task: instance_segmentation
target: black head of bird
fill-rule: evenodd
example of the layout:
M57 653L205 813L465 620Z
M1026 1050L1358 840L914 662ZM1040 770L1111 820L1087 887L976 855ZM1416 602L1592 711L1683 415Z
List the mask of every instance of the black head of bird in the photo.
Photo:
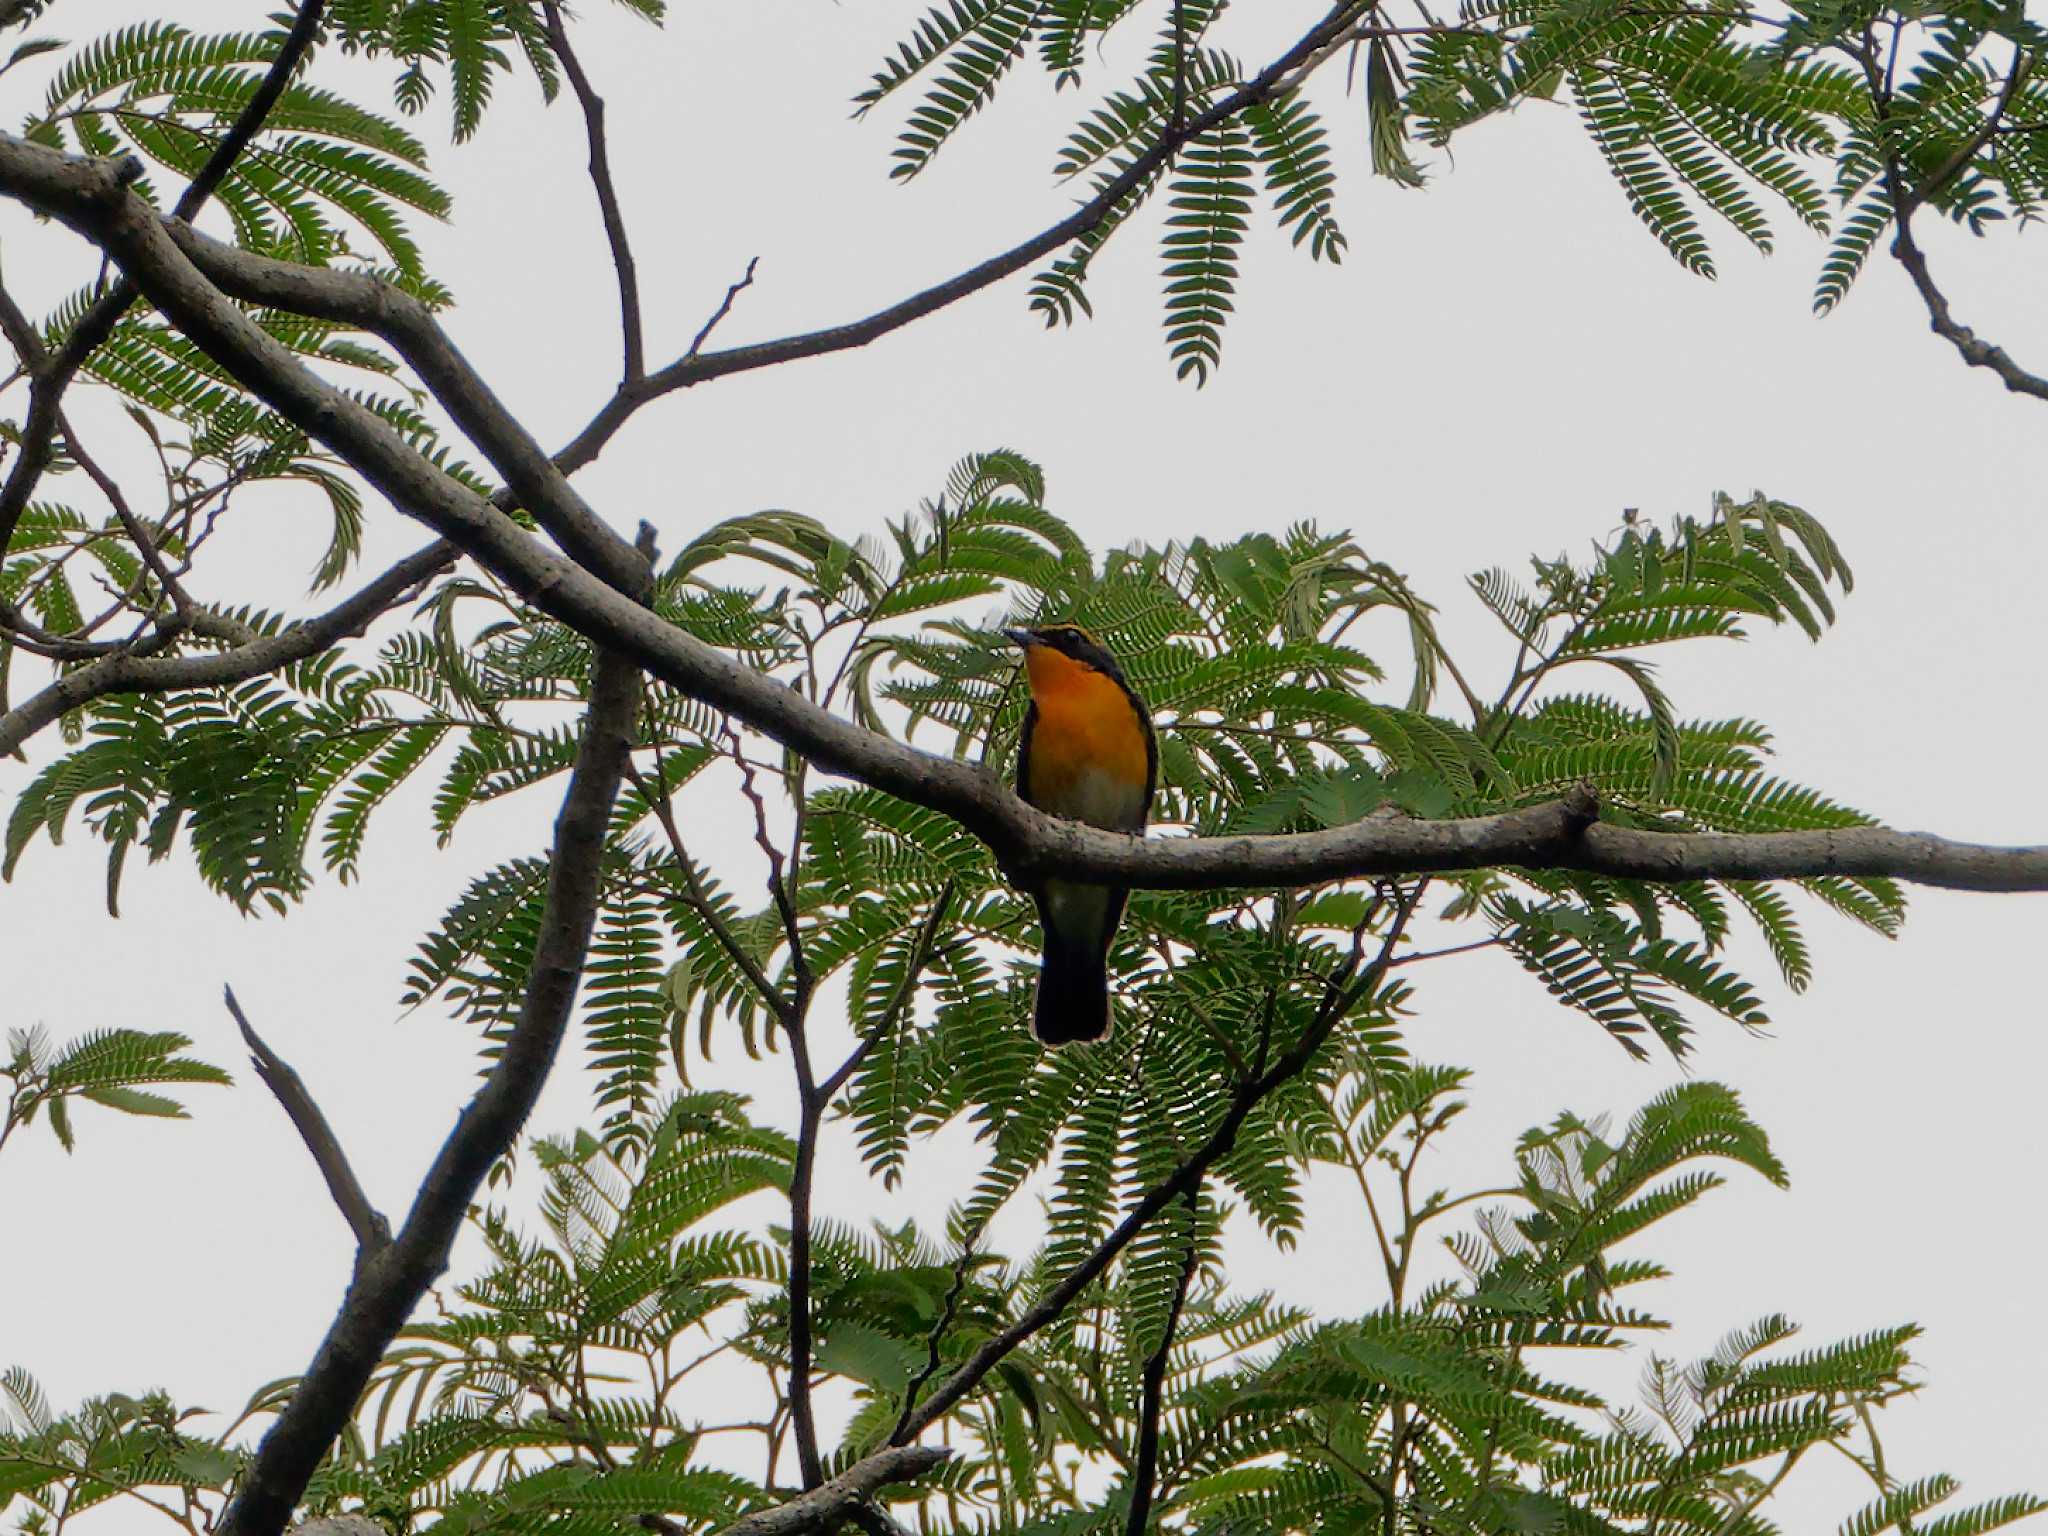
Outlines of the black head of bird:
M1112 830L1143 833L1157 776L1157 748L1149 711L1127 682L1115 657L1090 633L1074 623L1004 630L1023 649L1031 698L1020 743L1017 790L1026 801L1052 814ZM1128 897L1128 889L1049 879L1033 891L1045 936L1043 965L1034 1010L1034 1031L1047 1044L1103 1038L1112 1023L1107 956Z

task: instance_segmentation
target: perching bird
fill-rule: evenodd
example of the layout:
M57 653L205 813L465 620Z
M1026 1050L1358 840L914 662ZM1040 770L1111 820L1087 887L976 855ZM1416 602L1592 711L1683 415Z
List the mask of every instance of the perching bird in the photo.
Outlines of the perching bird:
M1157 745L1148 708L1126 682L1116 659L1087 631L1071 623L1003 631L1022 648L1032 699L1025 718L1018 762L1018 792L1027 802L1048 813L1112 830L1143 833L1157 778ZM1034 1032L1046 1045L1101 1039L1112 1025L1107 970L1108 952L1128 898L1128 889L1048 879L1034 893L1044 934L1043 962L1034 1009Z

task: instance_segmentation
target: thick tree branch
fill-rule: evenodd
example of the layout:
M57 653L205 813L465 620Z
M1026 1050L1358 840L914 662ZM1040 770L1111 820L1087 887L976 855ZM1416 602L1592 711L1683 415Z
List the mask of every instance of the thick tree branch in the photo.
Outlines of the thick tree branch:
M925 1475L951 1458L954 1453L948 1448L932 1446L892 1446L870 1455L819 1486L782 1505L748 1515L717 1532L714 1536L798 1536L809 1531L828 1529L852 1517L853 1510L881 1488Z
M58 351L31 368L31 397L15 463L0 491L0 554L8 547L20 517L49 462L64 392L88 356L106 341L141 291L130 276L124 276L82 315ZM262 127L317 38L328 0L302 0L299 12L266 76L180 197L173 216L185 221L195 217Z
M110 651L75 671L65 674L0 717L0 755L14 752L32 735L69 711L113 693L145 693L227 685L266 674L324 652L348 636L357 635L426 580L452 564L458 552L446 542L437 541L397 563L334 608L275 634L251 639L226 651L167 657L149 655L186 632L227 634L227 626L214 626L202 612L185 622L173 617L140 642Z
M1658 879L1784 879L1826 876L1887 876L1927 885L1990 891L2048 890L2048 847L1990 847L1873 827L1747 835L1664 832L1595 824L1590 794L1498 814L1437 822L1390 819L1289 835L1144 840L1059 820L1032 809L981 768L917 750L847 721L667 623L599 577L551 552L496 508L439 472L378 417L313 375L194 268L153 211L127 191L113 167L0 136L0 190L79 229L116 258L181 330L263 400L341 455L400 510L432 526L524 598L601 645L621 651L670 684L782 743L815 764L949 815L989 844L1013 875L1026 881L1052 874L1153 888L1293 887L1344 877L1525 865ZM560 471L548 464L535 499L562 513Z
M556 827L548 887L522 1007L499 1060L461 1115L423 1181L402 1230L388 1246L361 1262L314 1361L259 1447L217 1529L217 1536L274 1536L283 1530L316 1467L346 1426L370 1374L428 1287L446 1266L450 1249L482 1177L518 1136L552 1067L575 997L597 908L609 816L621 781L640 698L640 670L626 657L600 652L579 751Z
M588 145L588 170L599 205L617 279L620 299L623 356L622 381L629 383L645 375L642 321L636 268L610 167L605 126L605 104L592 85L570 43L558 0L544 0L543 8L547 34L582 109Z
M224 1001L248 1047L258 1075L281 1104L306 1145L357 1240L359 1261L382 1251L392 1240L387 1221L369 1201L326 1117L295 1070L272 1050L252 1027L230 986L224 988Z

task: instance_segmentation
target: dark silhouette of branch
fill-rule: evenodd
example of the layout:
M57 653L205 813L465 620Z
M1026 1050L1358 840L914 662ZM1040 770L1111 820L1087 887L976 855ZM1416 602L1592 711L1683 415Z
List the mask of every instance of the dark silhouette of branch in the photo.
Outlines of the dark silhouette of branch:
M686 356L695 358L714 331L730 312L739 294L753 284L759 257L750 257L742 277L729 286L721 302L696 334Z
M1890 251L1908 275L1928 312L1931 330L1950 343L1968 366L1987 368L2003 382L2008 391L2048 400L2048 379L2022 368L2003 348L1979 337L1972 328L1954 319L1949 300L1933 278L1924 252L1912 231L1909 212L1899 218Z
M71 421L60 408L57 415L57 424L70 456L100 491L125 531L149 574L156 578L162 601L168 601L176 613L189 621L196 605L164 560L155 537L132 510L118 482L85 450Z
M0 754L13 753L31 736L69 711L113 693L146 693L227 685L267 674L326 651L347 637L362 634L375 619L404 600L425 581L454 562L457 550L442 540L398 562L335 607L273 635L247 638L245 626L212 623L204 612L184 621L173 615L142 641L105 651L83 667L65 674L0 717ZM237 633L245 641L226 651L164 657L151 655L187 632L224 638Z
M1199 1183L1184 1196L1190 1223L1188 1252L1179 1275L1160 1342L1145 1364L1142 1378L1137 1457L1132 1476L1132 1493L1125 1536L1144 1536L1149 1524L1156 1483L1159 1448L1159 1430L1166 1372L1191 1281L1199 1266L1200 1244L1195 1222Z
M1057 248L1098 228L1185 145L1288 86L1299 70L1344 38L1351 25L1372 7L1343 0L1259 73L1203 111L1172 122L1150 146L1069 215L1006 250L958 274L856 321L766 342L683 357L636 382L622 386L556 459L570 473L592 462L639 408L672 392L727 375L858 348L1009 277Z
M789 1276L786 1290L789 1319L789 1410L802 1480L806 1489L816 1489L823 1483L823 1464L816 1430L811 1378L814 1356L814 1322L812 1312L812 1202L817 1145L824 1113L810 1061L805 1016L808 1004L807 994L792 1009L786 1027L798 1089L799 1125L791 1171L790 1202Z
M1031 808L982 768L918 750L846 720L652 614L606 579L552 552L490 503L442 473L373 413L316 377L196 269L161 218L127 190L113 166L0 136L0 191L68 224L112 254L180 330L269 405L332 448L401 511L431 526L525 599L603 647L622 652L677 689L776 740L827 772L842 774L949 816L987 842L1011 875L1026 884L1049 874L1150 888L1297 887L1340 878L1523 865L1656 880L1887 877L1948 888L1993 891L2048 890L2048 847L1993 847L1874 827L1733 835L1600 825L1591 791L1499 814L1446 821L1388 819L1286 835L1147 840L1059 820ZM624 543L568 490L558 468L542 459L535 516L588 515L607 542ZM501 450L531 440L490 400L492 445ZM341 275L286 268L321 284Z
M2012 392L2048 400L2048 379L2023 368L2004 349L1979 337L1972 328L1956 320L1947 296L1934 279L1924 251L1913 230L1913 216L1955 179L1999 133L2004 115L2033 67L2032 55L2019 49L1999 95L1979 130L1916 188L1896 156L1888 156L1885 163L1886 188L1893 206L1895 230L1890 252L1907 274L1929 315L1930 329L1949 343L1968 366L1988 369ZM1856 56L1863 65L1878 120L1882 122L1890 110L1890 90L1869 46Z
M941 888L921 924L901 981L882 1017L819 1087L820 1102L827 1107L880 1040L898 1028L906 1010L914 1001L919 981L937 946L938 933L949 911L955 890L955 883L949 879Z
M636 268L611 172L605 128L605 104L592 85L570 43L558 0L544 0L543 8L547 35L582 109L588 144L588 170L599 205L616 275L620 299L623 356L622 381L630 382L645 376L642 320Z
M618 791L640 700L640 672L628 658L600 651L582 738L555 832L547 892L521 1011L495 1066L464 1110L425 1177L401 1231L390 1244L362 1259L313 1362L261 1442L217 1528L217 1536L275 1536L284 1529L313 1472L345 1427L378 1360L442 1270L471 1200L487 1171L513 1145L547 1078L571 1013L601 892L601 873L610 813Z
M1090 1255L1041 1295L1025 1313L990 1339L896 1426L891 1443L904 1444L942 1418L1014 1349L1058 1318L1168 1204L1197 1190L1211 1167L1230 1152L1246 1119L1261 1101L1308 1066L1336 1026L1379 981L1403 933L1420 893L1420 885L1398 900L1375 958L1358 974L1362 953L1357 947L1329 983L1323 1004L1297 1041L1270 1066L1239 1086L1215 1128L1172 1174L1146 1192Z
M714 1536L794 1536L814 1530L828 1529L853 1517L853 1512L882 1487L919 1478L950 1459L954 1453L949 1448L933 1446L892 1446L860 1460L838 1475L782 1505L748 1515L717 1532Z
M420 301L404 291L359 274L301 266L256 256L203 235L175 219L162 227L217 294L365 329L392 344L503 478L507 488L491 503L501 512L523 505L567 554L613 587L631 588L639 579L641 564L631 543L593 510L517 418L510 413ZM324 402L299 406L308 432L326 441ZM326 390L326 397L345 399L336 391ZM405 510L407 499L392 497Z
M359 1261L382 1251L392 1241L388 1223L369 1201L326 1117L295 1070L267 1045L250 1024L230 985L223 988L225 1004L244 1038L259 1077L278 1099L306 1145L357 1240Z
M892 1441L904 1436L920 1392L940 1367L943 1339L956 1319L976 1258L974 1247L979 1228L968 1234L953 1268L953 1275L940 1311L927 1336L927 1359L905 1390L903 1407L892 1433Z
M88 356L106 341L140 292L132 277L124 276L82 315L60 349L33 365L26 354L20 359L31 375L30 402L15 463L0 491L0 552L6 551L21 515L50 460L63 393ZM299 12L266 76L180 197L173 216L185 221L196 216L265 122L318 37L328 0L302 0ZM140 164L129 162L131 176L140 172Z

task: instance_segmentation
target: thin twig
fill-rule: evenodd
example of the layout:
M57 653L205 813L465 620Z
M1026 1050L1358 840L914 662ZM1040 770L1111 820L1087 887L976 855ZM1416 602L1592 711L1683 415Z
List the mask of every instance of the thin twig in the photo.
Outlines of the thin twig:
M67 416L60 410L57 417L59 428L71 457L85 472L106 499L150 574L156 578L160 591L180 617L188 621L196 607L176 576L167 567L155 539L134 513L119 485L85 450Z
M1893 206L1895 232L1890 251L1909 277L1927 312L1931 329L1950 344L1968 366L1986 368L2002 381L2009 392L2048 400L2048 379L2019 365L2004 349L1977 336L1972 328L1956 320L1945 292L1937 283L1911 223L1915 213L1954 179L1997 134L2002 118L2033 66L2032 55L2016 50L2013 65L1999 96L1982 127L1919 187L1911 186L1896 155L1888 154L1885 165L1887 191ZM1860 53L1850 50L1863 65L1882 129L1889 107L1889 91L1868 46Z
M1132 1475L1132 1494L1126 1526L1126 1536L1144 1536L1149 1524L1156 1483L1159 1452L1159 1432L1166 1372L1189 1288L1200 1263L1201 1248L1197 1209L1200 1186L1199 1180L1184 1196L1189 1221L1188 1250L1178 1278L1159 1346L1147 1360L1143 1370L1136 1465Z
M717 327L729 314L738 295L753 284L759 259L758 255L750 258L743 276L728 287L720 304L695 335L684 357L693 358L699 355L703 346Z
M387 1220L369 1201L326 1117L296 1071L259 1037L239 1004L231 986L223 986L224 1001L250 1051L258 1076L272 1091L299 1132L357 1240L359 1261L383 1250L392 1240Z
M664 781L651 785L637 767L628 762L627 776L649 805L668 842L675 865L683 881L682 898L703 922L721 947L754 988L770 1011L786 1027L789 1001L738 938L711 901L695 862L682 841ZM657 775L662 772L657 758Z
M954 1273L939 1314L927 1336L927 1358L917 1375L909 1382L905 1390L903 1407L891 1436L892 1442L904 1434L920 1393L940 1366L943 1340L954 1321L977 1257L973 1246L977 1233L970 1232L962 1245L962 1250L954 1265Z
M1320 55L1370 7L1344 0L1252 79L1161 136L1076 211L1007 250L860 320L772 341L705 354L692 351L631 387L622 387L555 458L566 473L589 464L640 407L671 392L723 376L858 347L953 304L1021 270L1048 253L1102 225L1184 145L1284 89L1299 67Z
M822 1106L827 1107L879 1041L894 1031L915 995L919 980L935 949L938 932L949 910L956 883L948 879L934 899L925 917L906 963L904 976L881 1019L863 1038L838 1068L819 1085L818 1093Z
M1042 1294L1024 1314L986 1342L933 1393L890 1438L900 1445L943 1417L1013 1350L1059 1317L1167 1205L1199 1185L1209 1169L1232 1149L1243 1124L1257 1104L1308 1066L1341 1019L1375 986L1401 937L1416 903L1412 894L1400 900L1374 960L1360 972L1350 960L1331 979L1324 1004L1296 1042L1265 1072L1238 1088L1218 1124L1191 1155L1137 1201L1123 1219L1086 1258Z
M588 170L600 208L619 288L623 353L623 381L631 382L645 376L642 322L637 273L610 168L605 128L605 108L571 46L558 0L542 0L549 43L561 62L582 110L588 144Z
M106 341L140 292L132 276L125 274L115 286L100 296L77 322L56 354L47 357L32 373L30 407L22 427L16 460L0 492L0 553L8 547L20 517L49 462L63 393L90 353ZM188 221L196 216L258 132L315 42L324 17L327 0L302 0L299 12L262 82L181 195L173 217ZM140 172L139 162L125 161L124 182Z

